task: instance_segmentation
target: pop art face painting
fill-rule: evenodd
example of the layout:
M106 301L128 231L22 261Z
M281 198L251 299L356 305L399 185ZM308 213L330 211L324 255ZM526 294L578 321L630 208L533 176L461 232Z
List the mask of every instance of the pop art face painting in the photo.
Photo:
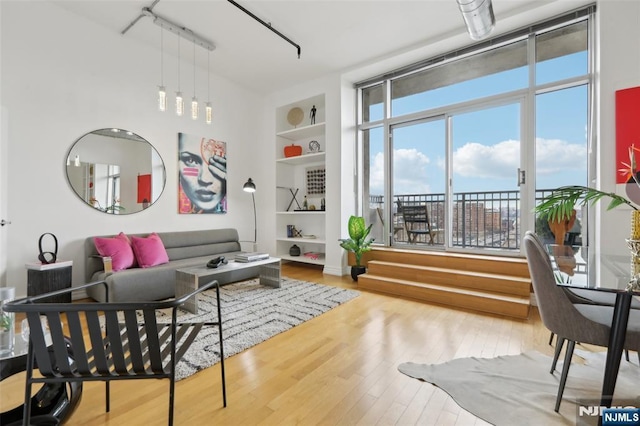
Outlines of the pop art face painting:
M226 213L227 209L226 200L226 182L227 166L226 143L212 139L179 133L178 140L179 200L179 214Z

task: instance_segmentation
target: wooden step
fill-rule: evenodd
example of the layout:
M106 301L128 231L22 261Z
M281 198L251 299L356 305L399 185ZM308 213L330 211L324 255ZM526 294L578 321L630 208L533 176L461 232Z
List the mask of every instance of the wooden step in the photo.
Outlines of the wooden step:
M376 260L406 264L413 264L459 270L467 270L488 273L495 273L497 264L501 274L530 279L527 263L524 257L481 255L462 253L454 253L442 251L429 251L376 247L362 257L365 265L371 260ZM353 264L350 259L349 265Z
M517 276L511 276L502 274L481 272L466 270L454 270L446 268L418 265L373 260L368 262L367 273L380 276L392 277L403 280L472 289L525 297L529 297L531 285L530 279Z
M522 297L478 291L456 287L452 287L385 277L368 273L358 276L358 287L362 289L396 295L445 305L458 307L523 319L529 316L530 303L529 297Z
M531 282L526 259L519 257L484 255L438 251L413 250L377 247L365 254L367 273L358 277L358 286L363 289L435 303L520 318L527 318L530 307Z

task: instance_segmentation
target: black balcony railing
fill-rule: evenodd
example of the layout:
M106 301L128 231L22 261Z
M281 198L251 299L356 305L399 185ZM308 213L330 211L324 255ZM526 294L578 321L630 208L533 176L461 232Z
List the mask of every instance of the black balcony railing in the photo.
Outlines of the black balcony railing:
M519 250L521 234L519 218L520 202L520 191L496 191L455 193L453 198L452 235L452 245L456 247ZM397 195L393 197L393 224L391 228L395 243L409 243L404 221L398 207L398 202L411 205L424 204L432 228L439 231L435 233L433 246L444 245L443 231L447 229L445 218L445 194L439 194L411 194ZM370 195L370 219L374 225L372 234L378 241L382 241L382 232L384 221L384 197L380 195ZM411 244L431 245L429 235L418 235ZM536 202L541 200L552 192L552 189L536 190ZM425 229L427 224L420 225Z

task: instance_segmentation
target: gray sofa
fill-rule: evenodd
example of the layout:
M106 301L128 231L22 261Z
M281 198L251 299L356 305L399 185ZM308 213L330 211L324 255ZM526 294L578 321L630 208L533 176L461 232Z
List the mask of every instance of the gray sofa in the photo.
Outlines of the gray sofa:
M205 266L208 261L217 256L224 256L231 260L241 249L237 230L228 228L196 231L168 232L158 232L169 257L169 263L146 268L132 268L108 274L104 272L103 262L95 247L93 236L85 239L85 276L86 282L105 280L109 287L109 301L114 302L143 301L159 300L175 296L176 269L195 266ZM222 284L248 279L257 276L257 269L249 268L216 275L216 279ZM103 303L106 299L103 286L92 286L88 292L88 296ZM146 238L147 234L129 234Z

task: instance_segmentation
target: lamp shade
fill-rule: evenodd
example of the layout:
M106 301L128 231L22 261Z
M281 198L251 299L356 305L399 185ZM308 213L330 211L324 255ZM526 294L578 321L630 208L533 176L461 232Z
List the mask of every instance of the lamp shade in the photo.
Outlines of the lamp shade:
M252 179L250 177L247 182L243 185L243 190L247 192L254 192L256 191L256 187Z

